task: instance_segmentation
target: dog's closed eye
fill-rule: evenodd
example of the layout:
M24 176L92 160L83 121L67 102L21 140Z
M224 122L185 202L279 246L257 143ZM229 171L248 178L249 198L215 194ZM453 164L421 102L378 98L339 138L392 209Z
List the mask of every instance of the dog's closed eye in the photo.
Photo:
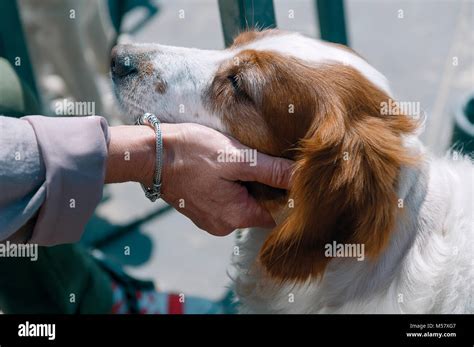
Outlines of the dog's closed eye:
M237 91L237 92L241 90L239 80L237 76L238 75L230 75L226 77L230 82L235 91Z
M242 76L239 74L231 74L227 76L227 79L231 85L233 89L234 94L237 99L243 101L251 102L253 101L251 95L252 94L249 94L245 88L245 83L242 79Z

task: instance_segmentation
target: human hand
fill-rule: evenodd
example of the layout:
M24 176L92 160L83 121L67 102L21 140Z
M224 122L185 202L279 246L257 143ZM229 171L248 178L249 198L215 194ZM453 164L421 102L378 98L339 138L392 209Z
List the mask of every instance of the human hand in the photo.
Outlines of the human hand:
M238 228L251 227L274 227L274 221L269 212L256 201L238 181L256 181L277 188L288 189L292 162L285 159L271 157L254 151L256 161L254 167L248 162L242 162L245 152L240 150L253 151L232 138L212 129L196 124L162 124L162 128L165 158L163 167L162 184L163 199L173 206L180 212L188 217L199 227L214 235L223 236ZM236 162L227 162L219 160L219 153L235 154Z
M238 228L253 227L274 227L274 221L269 212L254 199L238 181L255 181L277 188L288 189L292 162L285 159L271 157L252 150L232 138L212 129L196 124L161 124L164 153L162 175L162 198L180 212L189 218L199 227L214 235L223 236ZM148 186L152 183L155 165L155 132L150 126L121 126L109 128L111 136L106 177L106 183L136 181ZM255 164L242 161L242 155L250 153L241 150L250 151L256 155ZM228 162L219 159L219 153L235 154L235 162ZM129 154L128 162L123 160L124 152Z

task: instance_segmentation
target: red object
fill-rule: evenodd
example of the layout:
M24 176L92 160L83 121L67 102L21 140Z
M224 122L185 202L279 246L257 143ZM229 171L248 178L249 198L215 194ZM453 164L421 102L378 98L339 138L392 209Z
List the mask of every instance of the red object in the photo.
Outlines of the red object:
M121 300L113 304L111 312L113 314L117 314L120 310L120 309L123 304L123 300L122 302Z
M168 314L184 314L184 310L183 303L180 302L180 296L176 294L170 294L168 298Z

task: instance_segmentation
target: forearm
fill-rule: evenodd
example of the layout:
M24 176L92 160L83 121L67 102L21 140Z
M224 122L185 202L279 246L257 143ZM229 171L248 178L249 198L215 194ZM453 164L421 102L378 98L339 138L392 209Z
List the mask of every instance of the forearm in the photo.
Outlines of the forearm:
M46 203L49 211L47 215L57 214L50 209L59 210L70 203L71 198L77 201L78 206L74 206L75 210L84 208L84 192L94 188L100 196L102 187L93 176L104 175L102 183L115 183L133 181L150 185L155 171L155 150L156 146L154 130L147 126L120 126L108 127L105 132L100 131L100 123L91 124L92 120L82 119L49 119L42 117L29 117L22 120L2 117L1 121L3 150L1 158L4 162L0 169L2 184L4 190L0 198L0 239L23 242L31 237L33 228L41 244L58 243L54 236L49 236L46 241L42 239L43 229L56 229L43 223L38 227L32 217L37 216ZM169 156L173 135L176 131L175 125L162 124L164 146ZM96 205L91 203L86 214L81 215L81 222L76 218L71 224L85 224ZM57 229L57 233L63 234L61 240L68 240L67 231ZM68 184L69 178L79 174L81 178ZM47 190L56 192L55 197L47 197ZM55 179L48 180L46 176L51 175L51 170ZM71 187L78 192L70 195ZM77 150L77 145L87 150ZM38 203L32 204L33 197ZM44 156L46 160L46 166L43 162ZM62 191L57 191L58 185ZM21 214L19 208L23 210Z
M71 198L78 200L78 208L84 208L80 194L68 195L68 185L63 186L54 199L45 197L48 189L54 191L56 186L65 184L58 176L65 178L78 173L70 172L70 167L75 167L77 171L82 171L83 177L90 177L100 175L101 167L105 167L104 183L115 183L133 181L148 185L152 183L155 167L155 135L152 128L145 126L119 126L109 127L105 134L100 131L99 123L90 127L92 131L80 131L89 120L83 119L75 119L81 124L74 124L74 119L57 119L58 127L48 125L48 132L43 129L36 129L36 134L30 122L36 127L52 120L41 117L29 117L29 121L2 117L2 136L3 162L0 178L5 189L0 197L0 240L8 240L12 242L23 242L31 237L35 228L36 236L41 236L43 229L55 229L43 224L38 228L35 222L45 202L49 207L49 215L52 208L59 209L69 204ZM102 192L102 186L94 179L74 183L80 191L89 191L93 185L98 193ZM163 125L164 145L169 149L174 125ZM43 164L43 156L48 160L56 147L61 147L63 153L52 163ZM80 223L75 219L72 224L85 224L93 211L95 204L90 204L88 213L82 216ZM84 154L71 153L76 143L89 148ZM57 179L50 182L46 179L48 166ZM41 240L41 244L57 243L54 237L48 237L48 241ZM61 142L58 146L51 146L51 137ZM61 128L71 130L68 137ZM65 234L70 230L57 230L60 234ZM106 156L95 156L101 152L106 152ZM95 162L89 166L86 161Z

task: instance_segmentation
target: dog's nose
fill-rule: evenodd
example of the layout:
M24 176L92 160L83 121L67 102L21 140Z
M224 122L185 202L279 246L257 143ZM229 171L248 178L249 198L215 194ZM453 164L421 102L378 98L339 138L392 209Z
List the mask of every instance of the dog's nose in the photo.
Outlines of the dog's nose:
M123 46L118 45L113 48L111 52L111 70L113 77L121 78L129 75L134 73L138 71L136 65L136 63L133 58L133 55L127 53L127 49Z

